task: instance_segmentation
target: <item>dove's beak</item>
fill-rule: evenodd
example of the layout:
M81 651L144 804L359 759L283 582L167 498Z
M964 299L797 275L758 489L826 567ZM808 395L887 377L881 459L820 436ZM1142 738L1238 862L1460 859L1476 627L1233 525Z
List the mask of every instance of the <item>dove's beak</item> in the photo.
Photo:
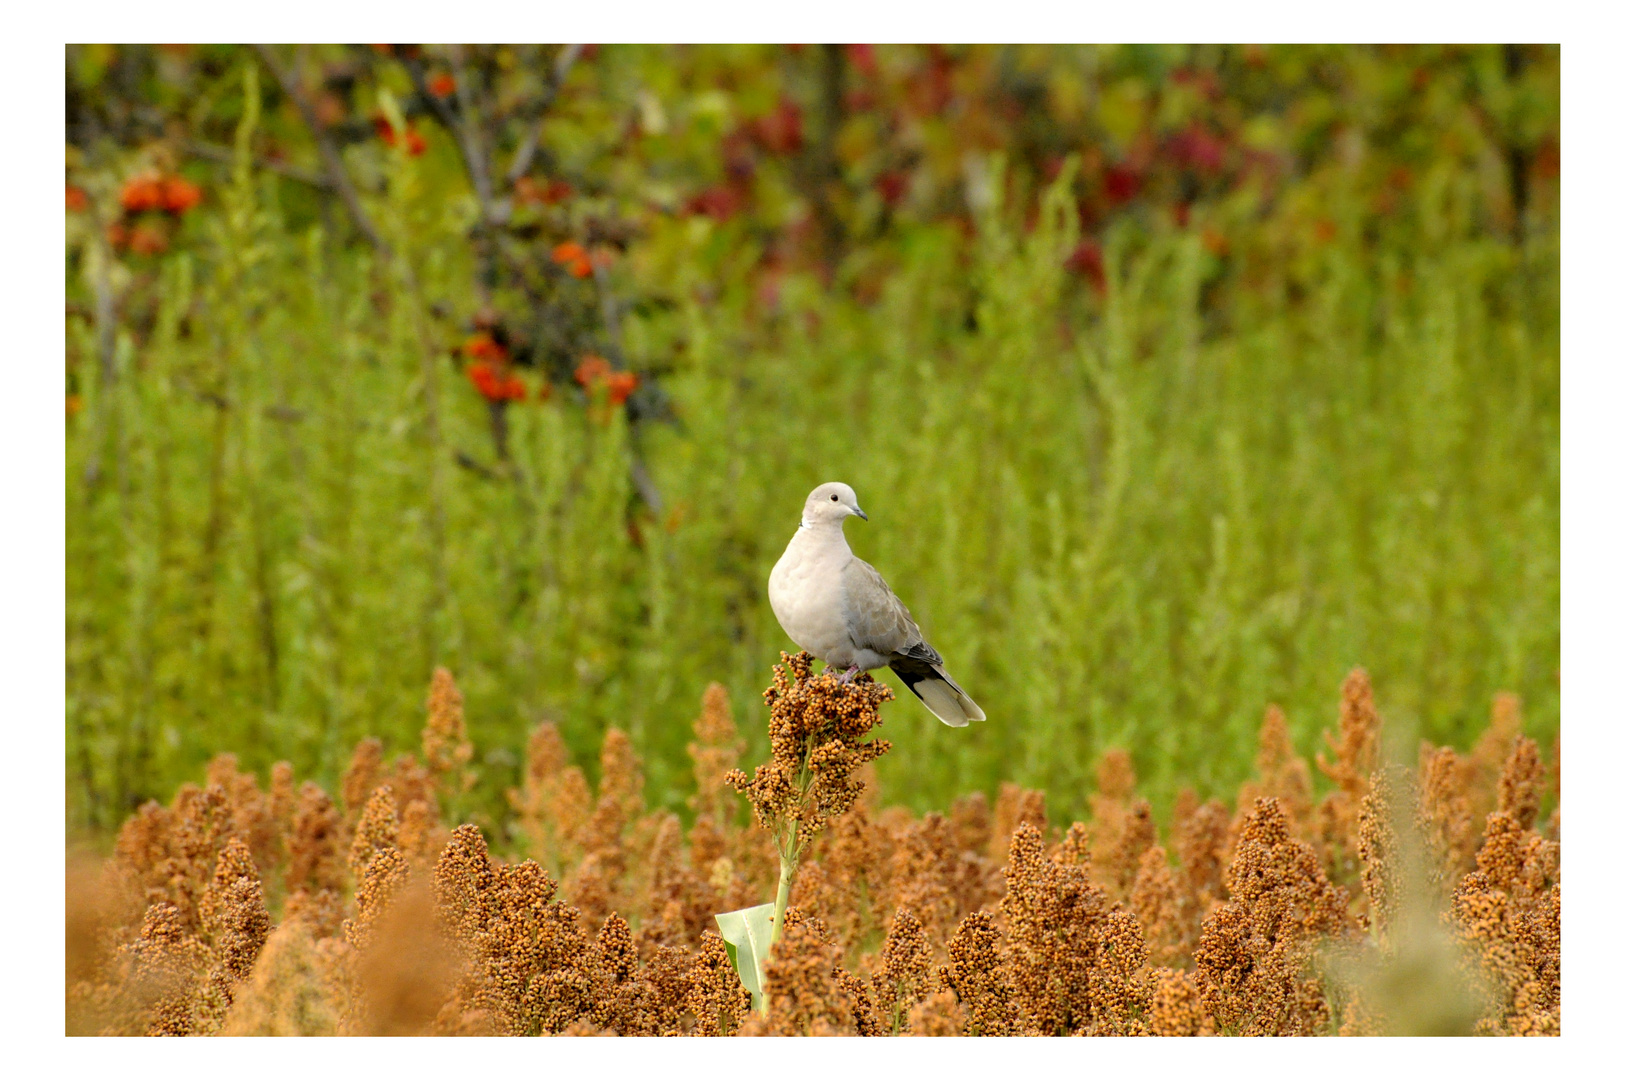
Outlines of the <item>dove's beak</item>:
M860 508L854 505L854 513L862 519L868 521L868 515Z

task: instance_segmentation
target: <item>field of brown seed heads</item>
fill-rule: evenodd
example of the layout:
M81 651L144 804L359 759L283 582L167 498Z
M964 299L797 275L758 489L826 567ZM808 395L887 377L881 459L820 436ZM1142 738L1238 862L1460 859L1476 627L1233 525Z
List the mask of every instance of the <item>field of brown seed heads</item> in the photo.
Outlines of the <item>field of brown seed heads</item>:
M640 762L622 731L606 732L595 788L551 724L534 731L509 821L460 824L448 811L475 781L460 695L448 671L434 673L420 753L385 761L378 740L362 741L333 793L277 764L263 784L225 752L166 806L150 802L124 823L110 859L69 859L66 1028L70 1034L1062 1035L1067 1034L1559 1034L1558 742L1545 765L1512 697L1498 698L1489 727L1470 752L1423 745L1413 766L1386 756L1371 684L1359 669L1343 683L1339 725L1312 766L1294 752L1282 712L1268 709L1260 730L1255 774L1230 803L1184 794L1160 828L1122 751L1103 756L1087 822L1051 822L1044 793L1006 784L992 802L977 792L925 816L879 802L869 762L891 748L870 734L891 692L864 677L847 687L813 673L806 655L785 659L768 694L772 756L748 777L726 693L712 685L694 723L691 815L646 808ZM783 932L766 966L767 1012L753 1012L712 916L772 900L781 869L773 830L795 829L802 845Z

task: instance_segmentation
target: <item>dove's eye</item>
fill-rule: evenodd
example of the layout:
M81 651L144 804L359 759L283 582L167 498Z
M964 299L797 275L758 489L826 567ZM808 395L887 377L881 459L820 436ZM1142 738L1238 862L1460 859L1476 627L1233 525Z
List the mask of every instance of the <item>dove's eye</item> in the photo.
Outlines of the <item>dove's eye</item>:
M831 501L839 501L837 494L830 495Z

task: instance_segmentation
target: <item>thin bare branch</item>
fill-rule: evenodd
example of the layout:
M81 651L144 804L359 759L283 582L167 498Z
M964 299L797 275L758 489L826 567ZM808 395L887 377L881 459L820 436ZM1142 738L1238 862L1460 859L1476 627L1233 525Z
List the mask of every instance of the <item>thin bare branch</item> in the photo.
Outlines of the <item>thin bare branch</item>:
M310 99L299 84L293 71L282 66L269 45L260 44L254 47L283 91L296 106L316 145L332 188L338 193L356 227L376 250L386 255L390 254L389 246L370 220L360 202L359 196L347 173L337 150L324 131Z
M540 119L551 106L575 62L580 56L584 48L582 44L568 44L561 51L554 64L551 78L536 101L527 105L520 115L524 119L534 119L521 145L517 151L506 176L506 184L509 188L528 171L539 145L541 130Z
M264 158L256 158L254 163L256 168L271 172L324 191L334 191L334 185L327 178L284 163ZM235 152L230 148L198 141L187 141L184 145L185 152L194 157L227 164L231 164L235 159Z

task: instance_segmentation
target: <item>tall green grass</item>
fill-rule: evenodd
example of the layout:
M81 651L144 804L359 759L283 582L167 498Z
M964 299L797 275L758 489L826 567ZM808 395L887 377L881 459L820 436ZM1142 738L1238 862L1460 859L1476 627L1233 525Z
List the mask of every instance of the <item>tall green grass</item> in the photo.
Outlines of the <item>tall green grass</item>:
M899 747L880 764L886 797L925 808L1008 779L1048 789L1054 814L1078 813L1100 751L1123 745L1153 793L1231 791L1248 770L1265 703L1284 705L1304 753L1335 719L1338 682L1351 666L1367 666L1390 722L1438 742L1470 739L1500 688L1524 695L1528 728L1550 738L1558 716L1558 360L1556 235L1515 247L1474 233L1441 185L1429 232L1408 242L1342 230L1216 307L1204 299L1217 265L1195 235L1124 223L1108 236L1103 296L1062 268L1078 227L1054 193L1031 231L993 202L968 243L951 229L916 228L887 250L882 295L867 303L792 276L769 306L747 273L755 252L742 226L674 219L641 243L625 272L674 303L627 316L627 348L642 364L661 365L680 420L637 433L666 512L629 530L631 436L622 417L604 425L565 393L512 410L514 479L459 468L456 454L490 460L486 407L446 359L473 304L460 217L404 159L371 209L401 256L391 264L291 220L276 182L241 166L193 245L163 260L159 317L150 329L119 328L116 380L93 384L68 433L68 761L70 821L104 827L229 748L253 768L287 757L304 773L332 779L359 738L378 734L392 750L414 747L432 666L450 666L462 687L490 803L516 778L528 728L552 718L585 760L608 724L628 729L646 758L652 801L678 807L687 792L689 723L707 681L724 681L758 750L766 742L759 693L785 639L766 604L766 581L810 488L829 478L852 482L872 520L848 524L853 548L883 572L991 720L962 731L940 726L901 686L885 732Z

